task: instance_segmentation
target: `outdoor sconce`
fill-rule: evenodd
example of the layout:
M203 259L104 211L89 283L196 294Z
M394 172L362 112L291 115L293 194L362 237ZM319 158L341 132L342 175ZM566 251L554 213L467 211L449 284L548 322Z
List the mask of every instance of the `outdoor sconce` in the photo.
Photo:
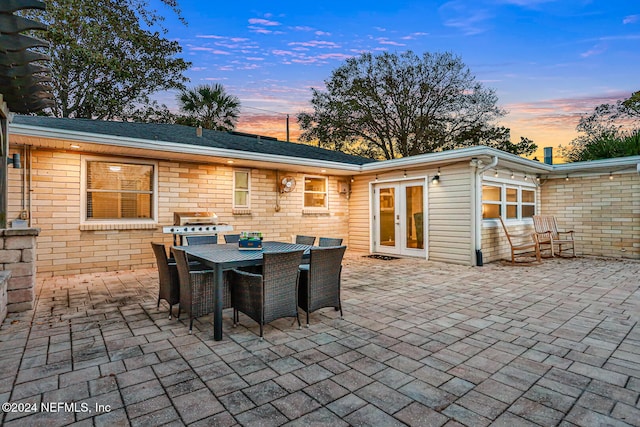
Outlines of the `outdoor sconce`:
M433 176L432 181L431 181L434 186L440 182L440 168L438 168L438 172Z
M12 156L7 158L7 164L12 164L13 166L13 168L20 169L21 167L20 153L14 153Z
M569 181L569 176L567 173L565 180L568 181Z
M609 179L609 180L613 180L614 178L612 172L610 172Z

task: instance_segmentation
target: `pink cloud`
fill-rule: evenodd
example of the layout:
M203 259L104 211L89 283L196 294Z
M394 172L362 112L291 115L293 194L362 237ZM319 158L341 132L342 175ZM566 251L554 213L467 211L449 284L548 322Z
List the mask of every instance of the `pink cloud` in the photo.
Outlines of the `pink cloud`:
M406 40L413 40L419 37L426 36L430 35L428 34L430 33L422 32L415 32L408 35L401 38L401 39Z
M322 59L347 60L346 59L353 57L353 55L344 54L336 53L331 53L329 54L322 54L317 56L317 58Z
M602 54L602 53L606 52L607 48L605 45L600 44L595 46L591 49L587 51L580 54L581 57L585 58L593 56Z
M199 51L206 52L211 54L220 55L230 55L230 53L228 52L212 48L204 47L189 47L187 48L191 51Z
M300 46L320 48L327 48L331 49L338 48L341 46L333 42L318 40L311 40L313 41L303 42L293 42L289 43L289 46Z
M253 26L249 26L248 28L253 32L260 34L269 34L273 33L273 31L265 29L265 28Z
M384 45L401 46L406 46L406 44L401 43L390 40L386 38L381 37L376 39L379 43Z
M275 50L271 51L272 54L280 56L296 56L296 53L290 51L282 50Z
M278 26L282 24L278 22L265 19L257 18L251 18L248 20L249 24L255 25L270 26Z

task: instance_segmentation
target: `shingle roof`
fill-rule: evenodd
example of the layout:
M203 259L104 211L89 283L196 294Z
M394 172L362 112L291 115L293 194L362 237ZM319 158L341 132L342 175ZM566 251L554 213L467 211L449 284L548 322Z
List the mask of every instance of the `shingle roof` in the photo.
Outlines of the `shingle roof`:
M16 115L12 123L62 130L130 138L153 140L174 143L266 154L286 156L359 165L375 162L375 160L303 144L280 141L270 138L261 138L225 132L203 129L203 137L197 137L195 128L187 126L170 124L141 123L46 117L42 116L28 116Z

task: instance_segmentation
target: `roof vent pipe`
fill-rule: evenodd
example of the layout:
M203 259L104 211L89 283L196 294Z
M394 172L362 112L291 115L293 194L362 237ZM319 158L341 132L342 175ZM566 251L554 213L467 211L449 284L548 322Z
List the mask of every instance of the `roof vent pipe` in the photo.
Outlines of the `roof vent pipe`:
M551 147L544 147L544 163L550 165L554 164L553 163L553 148Z
M199 125L196 129L196 136L198 137L202 137L203 131L203 129L201 125Z

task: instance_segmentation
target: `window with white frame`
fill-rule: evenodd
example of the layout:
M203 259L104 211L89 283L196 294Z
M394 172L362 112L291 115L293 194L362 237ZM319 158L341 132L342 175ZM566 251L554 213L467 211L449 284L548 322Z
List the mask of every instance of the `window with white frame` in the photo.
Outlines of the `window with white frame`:
M242 169L234 169L233 194L233 209L250 209L250 171Z
M535 214L536 204L536 195L535 188L527 187L522 185L503 183L487 183L485 182L482 189L482 213L483 219L496 219L500 217L506 220L519 220L531 218Z
M304 181L304 208L309 209L328 209L328 185L327 178L318 176L305 176Z
M93 157L83 157L82 168L82 213L84 222L91 222L156 221L156 198L157 166L155 162L133 161Z

